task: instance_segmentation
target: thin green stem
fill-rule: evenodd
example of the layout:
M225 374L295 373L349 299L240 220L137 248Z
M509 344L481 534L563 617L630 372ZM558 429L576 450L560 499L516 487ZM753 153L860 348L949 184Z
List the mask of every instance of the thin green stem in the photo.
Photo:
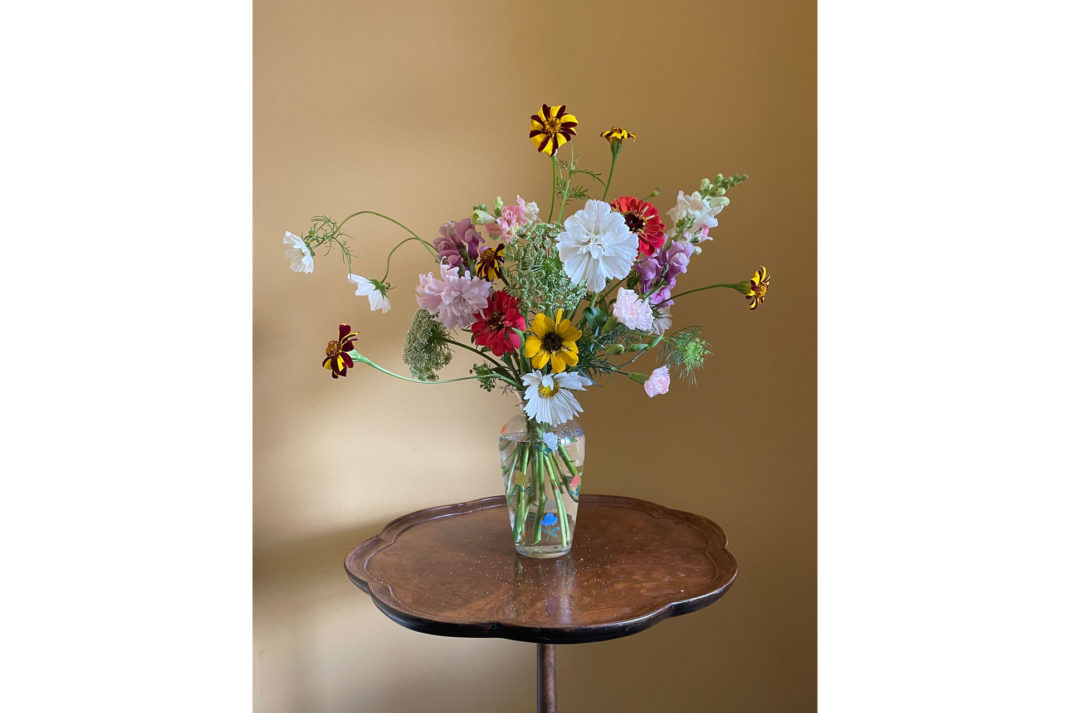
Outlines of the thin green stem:
M605 188L602 200L605 201L608 194L608 192L612 179L619 152L620 151L614 151L612 155L611 166L610 171L605 184Z
M433 246L405 225L391 217L371 210L363 210L351 214L338 223L336 229L340 231L341 227L350 219L367 213L388 221L400 227L422 243L436 261L438 260L437 253Z
M543 456L547 462L551 484L558 511L558 516L560 527L562 546L569 547L570 535L568 517L561 491L561 483L558 471L558 467L551 453Z
M534 536L531 544L536 544L540 542L542 534L542 520L544 516L546 499L545 486L543 475L543 461L536 449L536 457L533 470L534 472L533 484L538 494L538 505L536 513ZM533 443L532 448L536 448Z
M356 361L366 364L379 371L395 378L412 383L427 384L444 384L468 380L486 378L478 376L470 376L441 380L430 381L406 377L395 373L377 364L358 352L351 350L348 354ZM495 373L493 377L499 379L515 387L519 388L518 384L512 380Z
M416 240L423 242L419 237L411 237L403 240L396 245L388 254L385 272L380 282L385 283L389 274L391 259L394 253L404 244L411 241Z
M506 366L487 354L469 345L447 338L445 338L446 342L460 347L472 352L486 359L497 366L506 370L506 371L510 371Z
M750 283L723 283L719 284L715 284L689 290L673 295L671 299L676 300L683 296L715 288L727 288L739 291L742 285Z
M554 155L550 156L552 172L551 195L551 203L549 212L547 214L548 217L552 217L556 199L556 182L557 178L556 165L556 159Z
M575 162L573 144L570 142L570 160L565 187L562 196L562 202L558 218L558 224L562 221L569 195L571 183L571 179L574 174Z

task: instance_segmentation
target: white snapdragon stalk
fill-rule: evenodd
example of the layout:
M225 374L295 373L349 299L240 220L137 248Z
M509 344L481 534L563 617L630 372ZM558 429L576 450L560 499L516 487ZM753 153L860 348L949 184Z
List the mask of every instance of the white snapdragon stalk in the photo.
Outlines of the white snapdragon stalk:
M676 205L668 211L668 215L678 229L690 229L698 232L704 228L708 230L717 226L718 222L716 217L730 202L727 196L717 196L703 197L701 193L696 191L687 196L680 189Z

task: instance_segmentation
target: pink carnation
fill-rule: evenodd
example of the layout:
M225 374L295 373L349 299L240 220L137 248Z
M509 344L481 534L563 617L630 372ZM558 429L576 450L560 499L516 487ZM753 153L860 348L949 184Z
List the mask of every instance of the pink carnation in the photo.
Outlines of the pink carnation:
M665 394L669 391L670 379L670 375L667 367L661 366L654 370L644 384L644 390L649 397L653 397L657 395Z
M418 305L436 317L439 322L448 330L468 327L474 322L476 314L487 307L489 297L492 291L491 282L478 278L473 278L467 269L462 277L459 273L459 269L443 263L440 267L441 279L435 279L431 273L419 274L419 284L416 289Z
M633 290L622 288L618 292L613 308L613 314L619 321L630 329L635 329L646 332L653 331L653 314L649 304L641 299Z

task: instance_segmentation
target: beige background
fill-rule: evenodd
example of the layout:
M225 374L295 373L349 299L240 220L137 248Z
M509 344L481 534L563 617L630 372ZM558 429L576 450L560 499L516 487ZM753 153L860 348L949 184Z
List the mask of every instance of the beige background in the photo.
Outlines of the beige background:
M494 440L513 403L467 383L429 387L403 384L364 369L336 382L319 366L323 347L342 320L356 326L364 353L402 372L401 345L412 310L415 274L428 269L425 253L406 245L394 258L394 312L374 316L346 283L340 259L320 258L313 276L290 273L280 245L283 231L304 232L310 215L370 208L395 216L428 238L444 220L467 216L473 203L519 194L546 207L548 168L526 138L527 118L542 103L564 103L581 121L575 146L587 168L606 171L608 151L597 132L617 123L640 135L619 162L613 193L641 195L661 186L660 210L668 210L678 188L693 189L704 175L744 171L750 174L680 288L748 278L760 262L770 269L774 282L765 306L750 314L741 295L721 290L684 297L674 310L675 325L701 324L715 352L694 389L675 382L669 395L649 400L638 386L622 380L584 396L582 424L589 438L584 491L629 495L704 514L724 526L742 571L733 589L716 605L623 640L558 648L559 694L566 711L810 711L816 707L816 10L813 2L408 3L258 0L255 5L254 230L255 369L254 598L255 698L257 711L530 711L534 704L534 645L506 641L443 638L417 634L390 622L345 577L341 563L349 548L394 517L415 509L499 493ZM360 275L380 276L386 252L403 235L388 224L364 217L351 224ZM462 375L472 362L458 355L449 375Z

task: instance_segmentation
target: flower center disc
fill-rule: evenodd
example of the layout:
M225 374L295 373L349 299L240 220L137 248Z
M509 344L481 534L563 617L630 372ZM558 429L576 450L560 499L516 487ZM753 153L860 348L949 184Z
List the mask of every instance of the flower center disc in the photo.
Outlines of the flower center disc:
M327 356L334 357L340 353L341 349L341 345L339 341L333 340L328 343L326 351Z
M635 233L641 232L645 224L645 220L641 217L633 213L628 213L623 216L626 224L630 232Z
M563 346L563 340L556 332L552 332L545 335L542 340L542 346L546 351L553 352L559 351Z
M538 390L539 395L544 398L549 398L557 394L560 388L556 382L551 386L540 386Z

